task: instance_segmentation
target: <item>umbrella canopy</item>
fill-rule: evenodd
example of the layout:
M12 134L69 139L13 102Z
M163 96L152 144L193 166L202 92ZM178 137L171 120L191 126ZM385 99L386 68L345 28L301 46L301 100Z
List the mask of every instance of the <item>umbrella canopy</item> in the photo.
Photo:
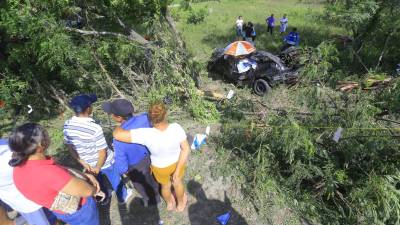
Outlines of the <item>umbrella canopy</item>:
M236 41L227 46L224 50L224 54L229 55L235 56L246 55L256 51L256 49L251 43L244 41Z

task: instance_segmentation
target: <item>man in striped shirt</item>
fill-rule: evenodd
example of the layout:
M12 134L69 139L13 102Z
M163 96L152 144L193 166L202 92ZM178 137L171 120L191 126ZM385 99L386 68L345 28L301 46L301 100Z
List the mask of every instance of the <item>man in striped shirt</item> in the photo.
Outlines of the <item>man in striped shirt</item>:
M106 190L107 182L103 177L106 177L117 195L119 202L125 203L132 193L131 190L128 191L121 182L122 181L114 162L114 152L109 149L102 129L91 117L92 111L92 105L97 99L97 95L89 95L83 94L75 97L69 103L76 114L75 116L65 122L63 131L64 135L64 141L73 157L88 171L97 176L104 192L108 194L109 199L111 196L111 190Z

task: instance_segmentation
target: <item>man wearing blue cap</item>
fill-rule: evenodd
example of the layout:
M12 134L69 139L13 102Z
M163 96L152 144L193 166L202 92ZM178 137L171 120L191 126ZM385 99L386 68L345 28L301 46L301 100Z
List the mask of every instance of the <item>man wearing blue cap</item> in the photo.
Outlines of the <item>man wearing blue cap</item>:
M160 200L159 193L159 186L151 174L150 167L151 163L148 149L143 145L119 142L114 139L113 143L115 154L115 164L120 174L126 174L131 180L136 190L140 193L143 198L143 202L144 206L157 204ZM151 125L147 113L133 116L134 110L133 104L125 99L118 99L111 102L107 102L103 104L103 110L111 116L113 120L121 125L121 127L127 130L141 128L149 128Z
M74 97L69 103L69 104L76 114L75 116L65 122L64 127L64 141L70 151L71 155L89 172L97 176L103 191L107 194L109 199L111 196L111 190L106 190L106 182L104 179L104 175L108 180L116 194L120 203L125 203L132 194L132 190L127 190L123 184L120 176L114 162L114 152L109 149L102 129L91 117L92 111L92 104L97 101L97 96L93 94L92 95L82 94Z

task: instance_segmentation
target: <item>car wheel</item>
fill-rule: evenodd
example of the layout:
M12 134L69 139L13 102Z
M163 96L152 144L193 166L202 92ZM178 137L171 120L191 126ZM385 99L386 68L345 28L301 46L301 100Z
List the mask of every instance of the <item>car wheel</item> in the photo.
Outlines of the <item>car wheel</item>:
M256 95L263 96L267 94L271 89L271 88L267 81L263 79L258 79L254 81L253 85L253 89Z

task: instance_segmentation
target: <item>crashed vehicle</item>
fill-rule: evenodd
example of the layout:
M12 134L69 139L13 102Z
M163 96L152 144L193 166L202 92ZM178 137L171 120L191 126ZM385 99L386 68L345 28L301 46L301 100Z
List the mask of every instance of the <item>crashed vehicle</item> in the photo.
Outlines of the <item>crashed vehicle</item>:
M265 51L256 51L248 55L236 57L224 54L225 49L221 48L214 51L207 67L209 72L217 74L239 86L249 86L253 89L254 93L260 96L266 95L270 91L272 87L279 83L293 84L297 81L300 65L300 55L298 49L293 47L287 49L278 56ZM249 61L255 65L245 72L240 73L238 67L239 63L244 60Z

